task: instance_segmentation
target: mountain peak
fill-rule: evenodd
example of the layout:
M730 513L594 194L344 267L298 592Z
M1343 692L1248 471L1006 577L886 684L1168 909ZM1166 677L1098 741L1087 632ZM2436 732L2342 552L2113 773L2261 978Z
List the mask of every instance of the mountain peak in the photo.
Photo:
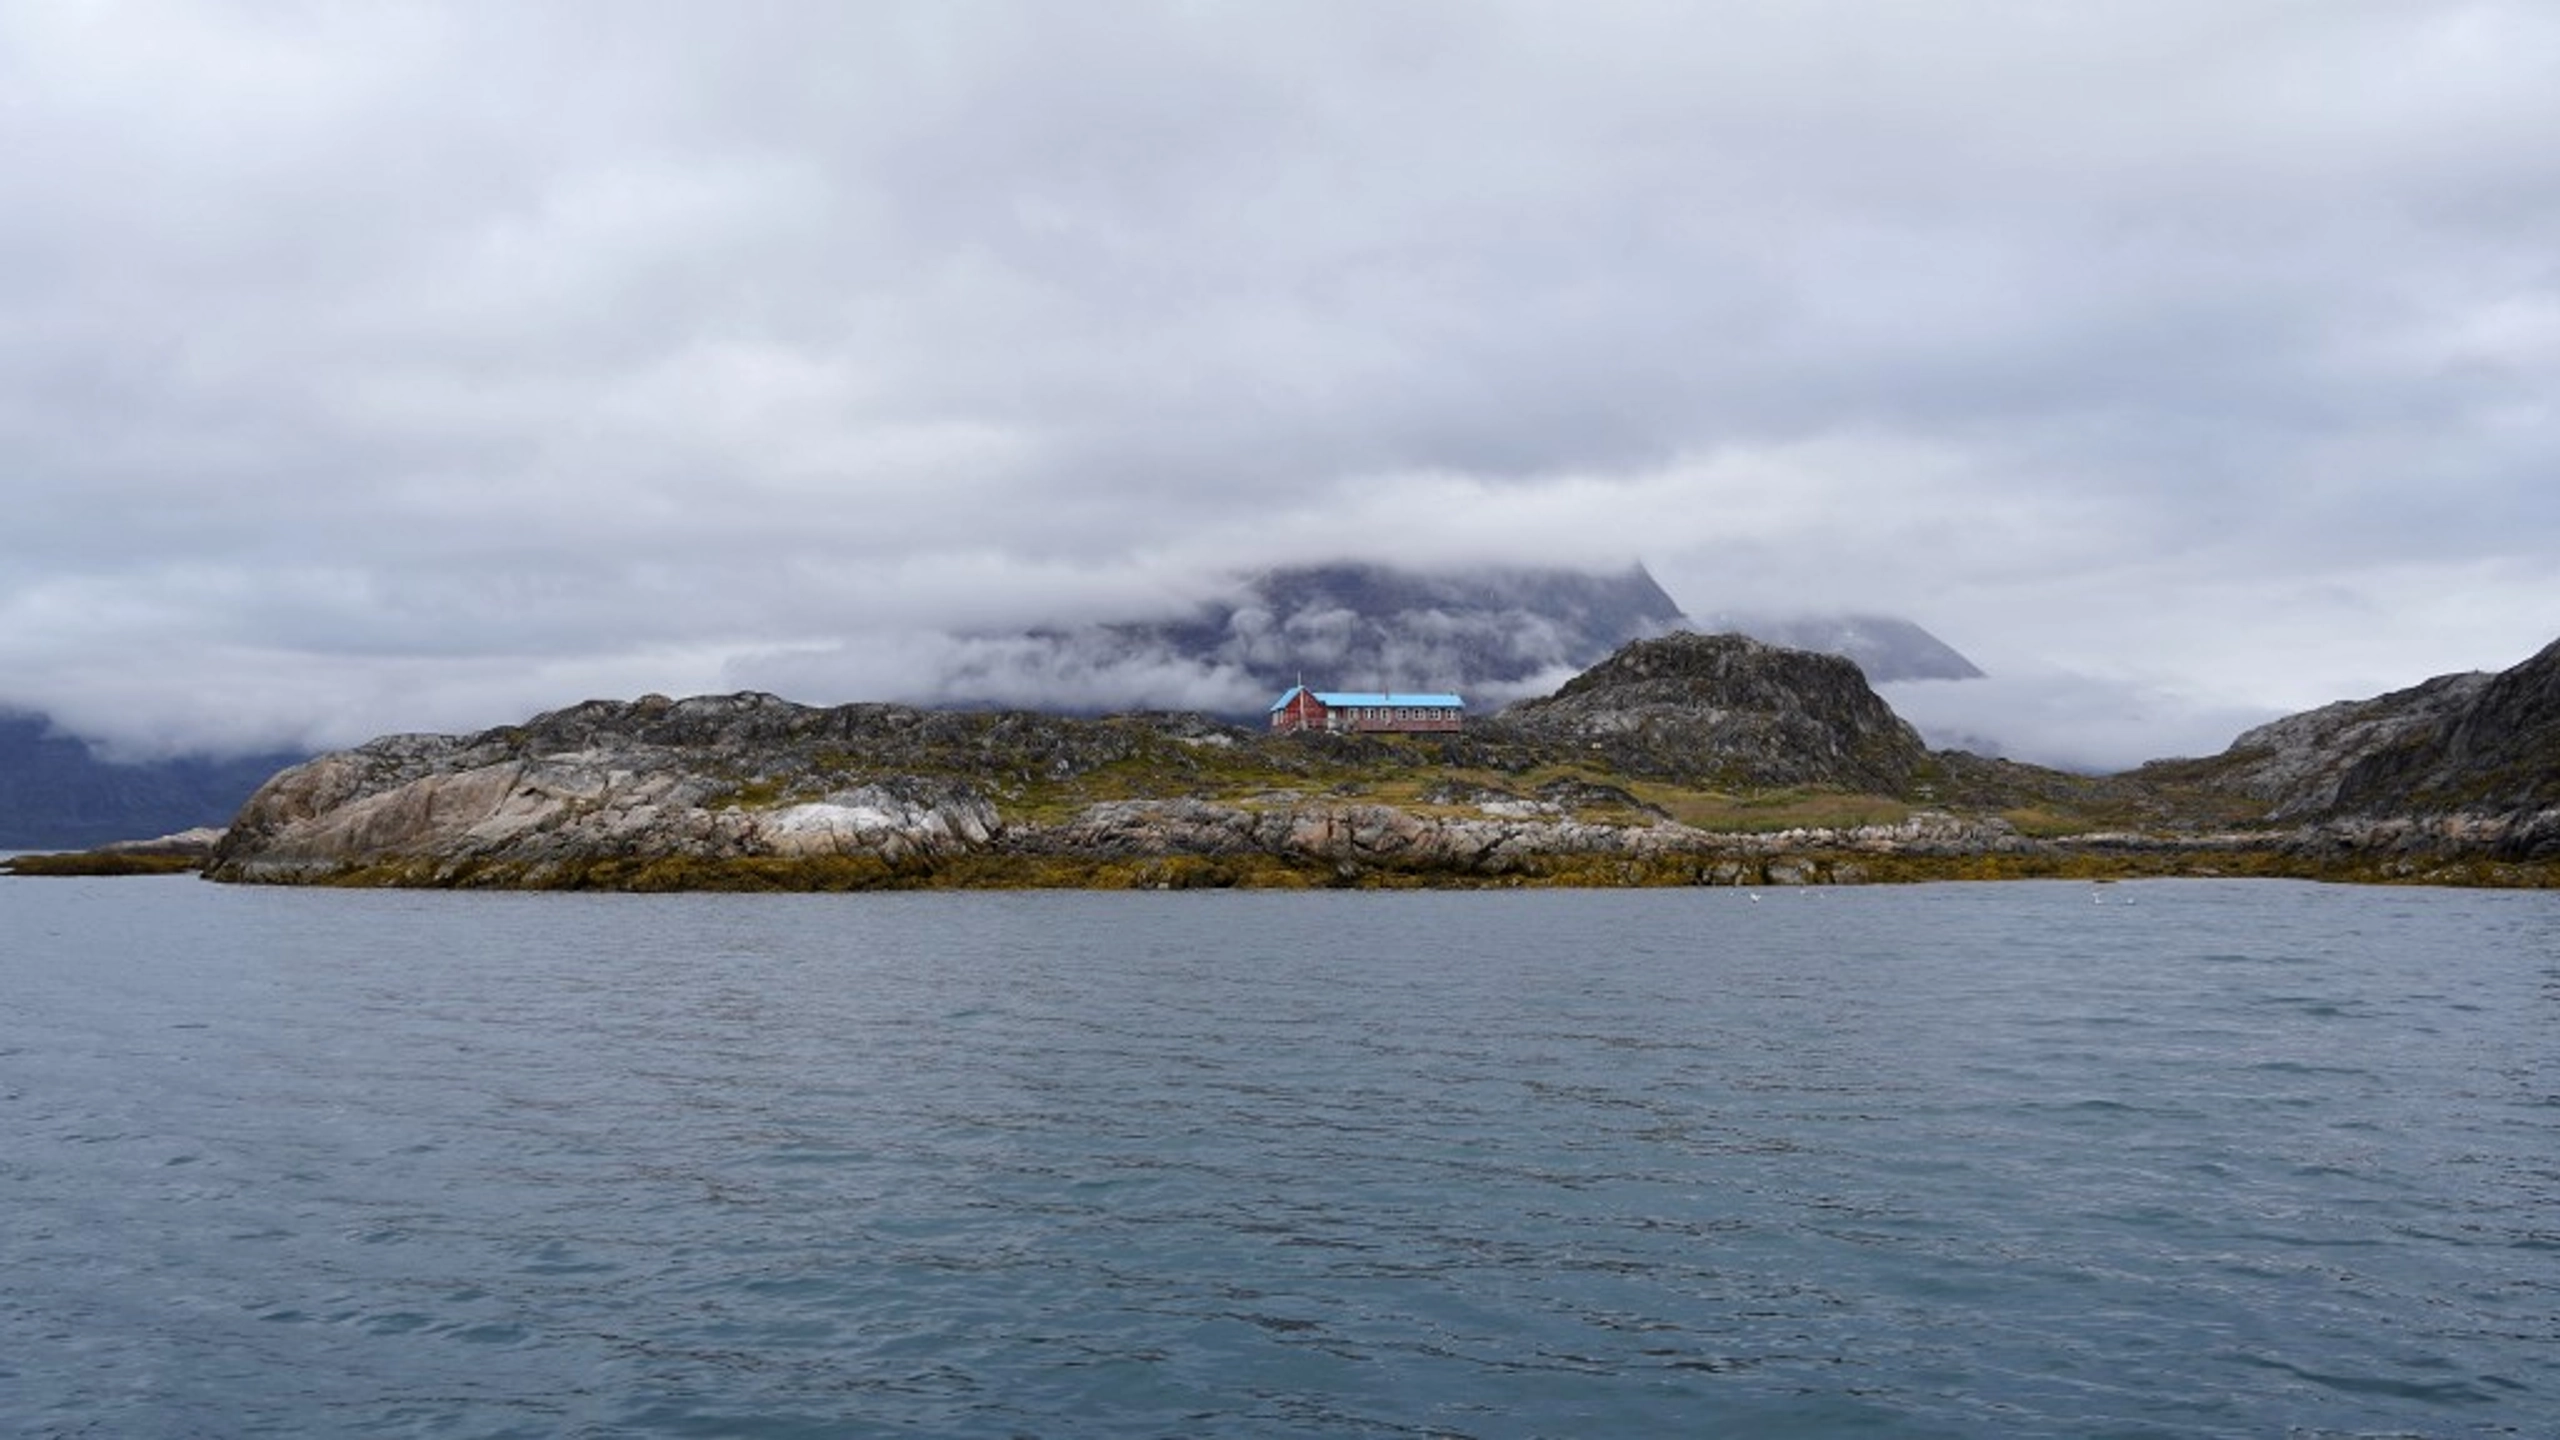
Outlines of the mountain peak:
M1774 645L1843 656L1856 663L1871 683L1911 680L1954 680L1982 678L1984 674L1973 662L1914 622L1895 617L1861 613L1823 615L1720 612L1698 627L1705 631L1741 633Z

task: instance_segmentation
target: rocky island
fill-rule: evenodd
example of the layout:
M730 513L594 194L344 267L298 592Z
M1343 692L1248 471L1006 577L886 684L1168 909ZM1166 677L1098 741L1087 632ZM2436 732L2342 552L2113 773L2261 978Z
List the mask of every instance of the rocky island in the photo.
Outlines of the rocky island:
M1971 877L2233 874L2534 886L2560 882L2560 644L2502 675L2449 677L2390 696L2333 706L2250 731L2221 756L2090 777L1927 748L1845 658L1686 632L1630 643L1553 694L1447 735L1271 734L1182 713L1073 718L1025 711L942 711L874 704L811 708L765 694L588 702L474 736L391 736L288 768L260 788L212 850L204 873L232 882L586 889L1791 884Z

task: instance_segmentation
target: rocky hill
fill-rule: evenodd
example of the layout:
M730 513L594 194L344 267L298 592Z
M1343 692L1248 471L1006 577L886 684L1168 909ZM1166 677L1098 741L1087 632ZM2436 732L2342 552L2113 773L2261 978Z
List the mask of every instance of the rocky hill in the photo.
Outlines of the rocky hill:
M2373 747L2341 776L2337 789L2338 809L2369 816L2449 809L2515 814L2560 807L2560 641L2517 666L2491 677L2453 703L2437 724L2414 727L2395 743Z
M2560 858L2560 642L2505 672L2448 675L2371 699L2341 702L2251 729L2218 757L2153 763L2134 773L2145 782L2188 786L2240 796L2263 806L2265 820L2312 823L2334 842L2376 849L2444 849L2449 843L2513 859Z
M2492 677L2476 673L2439 677L2407 689L2364 700L2342 701L2268 723L2242 733L2222 755L2207 760L2154 762L2142 773L2192 780L2260 802L2271 819L2313 819L2337 813L2350 773L2375 756L2404 752L2446 729L2468 711Z
M1842 657L1771 646L1740 635L1705 635L1683 632L1628 645L1546 698L1523 702L1502 713L1503 724L1527 736L1598 752L1622 773L1738 788L1822 784L1882 794L1903 794L1929 757L1916 731L1894 714L1869 686L1856 664Z

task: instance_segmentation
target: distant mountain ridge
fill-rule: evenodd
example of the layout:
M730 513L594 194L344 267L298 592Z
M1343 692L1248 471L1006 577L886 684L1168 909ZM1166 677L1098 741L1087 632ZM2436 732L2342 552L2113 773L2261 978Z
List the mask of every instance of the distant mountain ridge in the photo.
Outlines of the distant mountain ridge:
M1614 574L1506 566L1437 574L1374 564L1341 564L1268 570L1246 583L1241 594L1182 619L1108 627L1124 641L1232 666L1274 695L1306 673L1342 687L1510 694L1588 663L1631 640L1661 633L1684 622L1680 607L1640 564Z
M1870 683L1910 680L1956 680L1982 678L1985 673L1961 653L1915 623L1896 617L1868 614L1814 615L1782 615L1748 612L1722 612L1693 627L1704 633L1738 633L1774 646L1840 656L1855 663Z
M234 757L189 756L129 764L100 760L82 740L60 733L46 716L24 711L0 711L0 848L82 847L169 834L197 827L225 825L258 786L279 770L308 757L297 752Z
M1433 569L1344 561L1264 570L1184 615L985 638L931 694L905 697L922 703L1013 706L1090 713L1147 708L1195 708L1243 720L1299 681L1341 689L1457 692L1478 715L1547 691L1631 642L1683 630L1732 629L1772 644L1842 655L1856 663L1869 681L1971 678L1983 673L1965 657L1911 621L1878 615L1732 616L1702 626L1639 563L1613 572L1536 565Z

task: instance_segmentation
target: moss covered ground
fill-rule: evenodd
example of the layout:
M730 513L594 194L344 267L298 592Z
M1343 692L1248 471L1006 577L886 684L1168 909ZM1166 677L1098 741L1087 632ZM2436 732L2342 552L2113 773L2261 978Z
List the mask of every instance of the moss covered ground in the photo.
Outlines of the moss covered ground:
M202 868L202 858L182 855L100 851L21 854L0 861L0 873L36 877L81 877L188 874Z

